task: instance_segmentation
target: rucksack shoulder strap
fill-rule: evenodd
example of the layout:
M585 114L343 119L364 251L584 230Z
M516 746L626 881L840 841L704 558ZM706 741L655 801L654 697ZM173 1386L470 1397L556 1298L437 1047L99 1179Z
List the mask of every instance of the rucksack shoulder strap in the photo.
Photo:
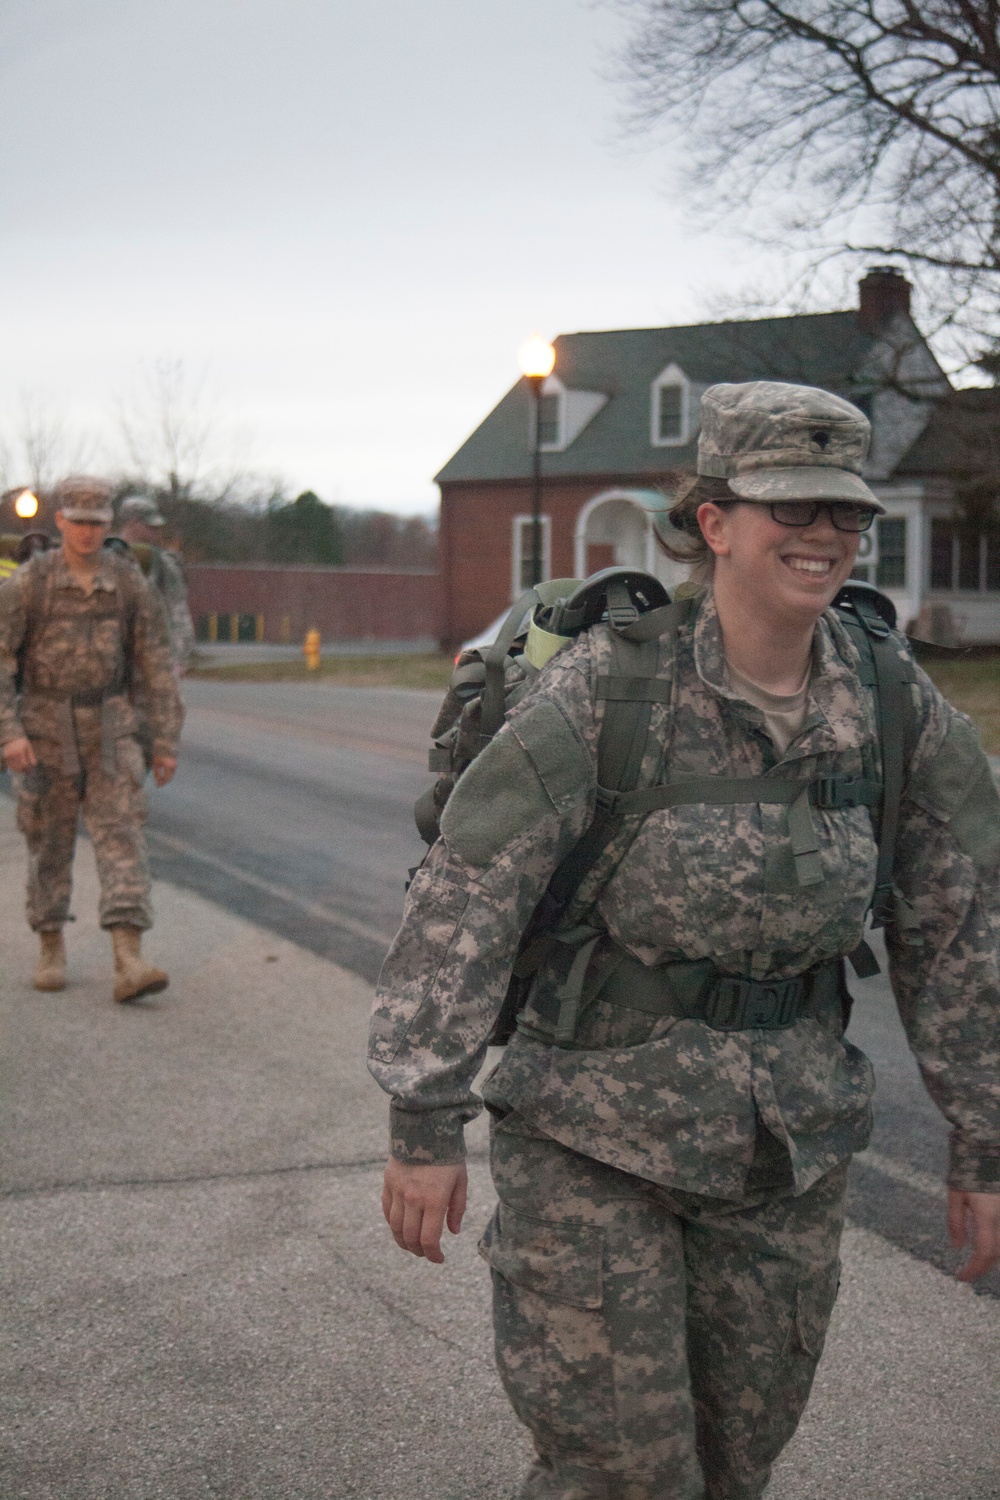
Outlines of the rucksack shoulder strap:
M646 751L653 705L670 701L673 688L673 669L668 676L656 676L661 637L669 631L673 637L694 610L696 600L686 599L639 617L640 625L659 615L660 630L653 638L637 641L619 631L612 635L612 666L617 669L596 679L596 696L606 704L598 743L597 770L598 788L597 805L591 825L554 873L546 895L549 909L567 910L585 879L622 828L622 808L611 800L636 788ZM676 652L668 652L672 662Z
M907 769L919 736L920 724L913 688L917 670L908 646L901 652L902 637L895 633L896 615L890 600L871 586L849 582L834 602L840 622L845 626L861 657L861 681L874 690L877 733L882 774L878 821L878 852L872 914L873 927L883 927L893 916L892 885L899 817Z
M31 634L37 629L42 617L45 606L48 580L52 572L59 554L57 548L47 552L36 553L23 565L28 571L28 587L26 597L26 615L25 648Z

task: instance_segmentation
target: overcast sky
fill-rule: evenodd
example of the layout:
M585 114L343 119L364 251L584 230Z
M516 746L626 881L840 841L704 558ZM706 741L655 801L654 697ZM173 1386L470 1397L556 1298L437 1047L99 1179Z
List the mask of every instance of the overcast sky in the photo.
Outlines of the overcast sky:
M16 437L23 394L112 445L114 401L135 392L156 360L183 360L191 387L205 382L218 410L219 433L239 433L256 468L340 502L426 512L437 502L431 476L516 378L516 349L526 334L697 321L715 294L746 279L748 251L737 242L693 236L669 190L669 154L624 145L617 124L623 96L604 78L623 27L614 11L579 0L35 0L5 0L0 25L0 430Z

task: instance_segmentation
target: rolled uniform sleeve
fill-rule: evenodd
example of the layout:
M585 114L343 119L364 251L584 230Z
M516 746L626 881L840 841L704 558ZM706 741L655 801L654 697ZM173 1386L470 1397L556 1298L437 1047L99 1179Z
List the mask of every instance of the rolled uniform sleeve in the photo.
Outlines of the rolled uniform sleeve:
M900 918L887 932L892 983L903 1023L930 1096L952 1125L948 1184L957 1190L1000 1192L1000 797L973 723L946 702L921 671L919 675L923 729L914 757L903 807L895 868Z
M464 1126L483 1106L471 1088L505 995L520 938L556 867L589 824L594 810L596 730L584 647L573 647L553 662L497 735L462 776L441 818L442 833L410 886L401 927L382 967L372 1016L369 1067L378 1084L392 1096L391 1151L397 1159L412 1163L451 1163L464 1156Z
M18 711L16 685L19 651L25 637L27 613L26 596L26 571L19 569L0 584L0 746L26 736Z

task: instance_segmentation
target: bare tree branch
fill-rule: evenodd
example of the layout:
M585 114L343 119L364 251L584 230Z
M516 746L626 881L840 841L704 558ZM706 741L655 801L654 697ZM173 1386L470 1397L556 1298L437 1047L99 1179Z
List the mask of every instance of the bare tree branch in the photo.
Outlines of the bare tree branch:
M117 425L131 473L150 489L174 499L196 496L221 501L240 499L249 485L256 495L261 482L250 474L245 455L246 441L241 442L221 411L219 397L211 390L206 376L191 377L182 360L160 359L143 368L129 396L116 402Z
M936 273L935 296L960 306L979 334L1000 334L1000 40L998 0L657 0L609 0L633 20L623 63L637 129L667 126L684 145L688 194L708 221L729 222L735 210L758 237L766 221L771 243L826 253L833 242L843 252L896 256Z
M95 442L75 432L47 398L35 392L22 391L17 416L5 422L0 433L0 491L23 483L40 495L49 490L58 479L71 472L83 470L89 466L95 454Z

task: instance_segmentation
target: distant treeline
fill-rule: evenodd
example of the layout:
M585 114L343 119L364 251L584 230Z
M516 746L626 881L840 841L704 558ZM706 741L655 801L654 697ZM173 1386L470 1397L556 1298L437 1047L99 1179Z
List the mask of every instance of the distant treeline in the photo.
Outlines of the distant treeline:
M437 557L437 532L432 520L422 516L402 516L386 512L328 505L310 490L291 500L279 495L257 505L158 493L155 497L168 523L168 541L177 546L188 563L204 561L305 563L332 565L380 565L435 568Z

